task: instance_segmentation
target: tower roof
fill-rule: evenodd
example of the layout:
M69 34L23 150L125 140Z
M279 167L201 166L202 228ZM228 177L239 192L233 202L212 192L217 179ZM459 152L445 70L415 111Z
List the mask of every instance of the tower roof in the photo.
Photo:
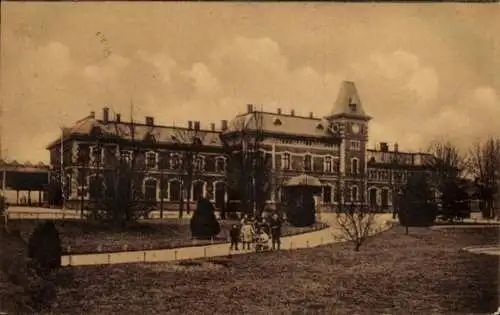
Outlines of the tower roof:
M339 92L333 108L328 117L332 117L345 116L369 119L371 118L365 112L363 107L358 93L354 82L350 81L342 81Z

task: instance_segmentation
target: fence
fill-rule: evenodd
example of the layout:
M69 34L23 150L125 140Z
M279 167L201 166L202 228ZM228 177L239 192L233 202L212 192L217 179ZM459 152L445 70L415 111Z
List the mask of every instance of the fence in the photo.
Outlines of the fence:
M255 252L255 247L253 244L250 250L246 249L242 249L235 251L230 249L230 243L225 243L197 246L183 247L168 249L127 251L127 246L125 245L122 252L106 253L99 252L92 254L71 254L71 248L66 249L69 253L63 257L62 264L66 266L93 265L102 265L126 263L170 262L175 261L200 259L214 257L224 257ZM281 250L291 250L311 248L329 244L350 241L342 235L342 232L338 229L327 228L322 230L316 231L309 233L285 237L281 239ZM392 227L392 223L388 221L382 221L373 231L373 235L382 232ZM98 250L103 248L99 245Z

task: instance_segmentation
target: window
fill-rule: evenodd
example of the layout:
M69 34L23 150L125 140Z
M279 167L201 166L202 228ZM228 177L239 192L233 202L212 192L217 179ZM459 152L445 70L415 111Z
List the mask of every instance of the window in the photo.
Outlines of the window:
M204 160L205 164L205 170L208 172L215 172L216 170L216 164L215 157L210 155L206 155Z
M225 170L225 162L224 158L218 157L216 160L216 171L219 172L224 172Z
M331 203L332 195L332 187L327 185L323 187L323 201L326 205L327 204Z
M359 173L359 160L357 158L353 158L351 161L351 174L356 175Z
M91 148L90 146L90 151L91 163L95 165L98 165L102 163L102 147L98 146L92 146Z
M326 157L325 160L325 164L324 171L327 173L331 173L333 172L333 168L332 157Z
M304 170L306 171L310 171L311 169L312 163L312 159L310 155L305 155L304 158Z
M103 197L104 187L104 182L102 177L100 176L91 176L89 179L89 194L90 198L96 200L96 199L100 199Z
M350 146L350 150L355 151L360 151L361 149L361 141L353 140L352 140L349 142Z
M175 154L172 154L170 162L171 160L170 167L172 169L179 169L181 166L181 160L179 155Z
M282 157L282 168L286 170L289 170L291 165L291 157L289 153L284 153Z
M154 179L147 179L144 184L144 195L146 200L152 201L156 201L157 193L157 181Z
M146 155L146 167L149 168L156 168L157 164L157 154L154 152L147 152Z
M130 151L121 151L120 153L120 157L122 161L124 161L128 163L131 163L132 159L132 152Z
M201 157L196 157L194 161L194 168L197 172L198 171L202 170L203 166L203 158Z
M203 182L199 181L195 181L192 188L193 190L193 196L192 200L195 201L197 201L203 197L203 186L204 186Z
M357 186L353 186L352 188L351 186L351 201L358 201L359 197L358 191L358 187Z
M171 181L169 187L169 197L170 201L180 201L181 195L181 189L180 182L177 180L173 181Z

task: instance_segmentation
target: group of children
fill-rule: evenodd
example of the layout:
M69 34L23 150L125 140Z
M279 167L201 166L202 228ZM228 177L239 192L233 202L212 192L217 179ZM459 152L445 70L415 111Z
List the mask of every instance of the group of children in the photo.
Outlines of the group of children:
M239 250L238 246L241 241L243 251L244 249L251 250L251 244L255 244L256 251L268 250L270 247L271 236L270 238L271 229L276 228L272 224L270 225L265 217L260 220L249 218L246 214L241 221L240 225L234 224L231 229L230 233L231 245L230 250ZM276 237L273 237L273 248L276 242ZM279 249L279 238L277 242ZM274 219L273 222L278 220ZM274 232L273 236L276 236Z

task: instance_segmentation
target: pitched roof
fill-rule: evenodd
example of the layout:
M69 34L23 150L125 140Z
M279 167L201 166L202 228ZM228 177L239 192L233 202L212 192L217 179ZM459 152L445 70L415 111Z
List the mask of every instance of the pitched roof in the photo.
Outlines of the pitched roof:
M129 122L119 122L111 121L107 123L90 116L79 121L72 126L63 129L64 137L71 137L71 135L90 135L97 130L104 135L117 136L122 139L129 140L133 138L138 141L144 140L148 137L154 137L155 143L166 144L190 144L195 137L200 139L203 146L209 146L222 147L219 135L221 132L209 130L197 130L179 127L155 125L153 126L133 123L133 128L134 132L132 132L132 124ZM57 138L46 147L51 148L61 140Z
M332 135L328 129L329 124L327 120L323 119L274 113L257 111L256 111L238 116L229 122L227 132L235 132L245 130L261 130L266 133L285 134L312 137L327 137Z
M370 118L365 112L360 98L354 82L350 81L342 81L339 92L333 108L328 117L340 116L345 115L366 118Z

